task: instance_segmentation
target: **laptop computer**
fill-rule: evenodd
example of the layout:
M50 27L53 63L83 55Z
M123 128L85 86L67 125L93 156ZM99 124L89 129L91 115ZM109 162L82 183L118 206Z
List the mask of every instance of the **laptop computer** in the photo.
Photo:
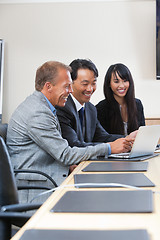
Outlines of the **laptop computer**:
M160 137L160 125L151 125L147 126L140 126L136 137L131 150L129 153L110 154L109 158L118 158L127 159L140 157L145 156L146 158L146 159L150 157L155 155L154 152L156 148L156 146ZM143 160L145 159L144 157ZM158 155L157 153L156 155Z

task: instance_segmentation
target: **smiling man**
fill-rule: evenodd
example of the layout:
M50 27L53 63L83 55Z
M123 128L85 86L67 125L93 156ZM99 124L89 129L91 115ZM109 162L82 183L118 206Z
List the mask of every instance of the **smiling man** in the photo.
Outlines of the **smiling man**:
M98 76L98 71L95 65L91 60L85 59L76 59L71 62L70 66L72 69L71 75L73 83L72 84L73 91L68 98L67 103L66 101L65 107L57 107L57 116L58 116L62 131L62 136L68 140L70 146L75 146L82 147L92 145L96 145L103 142L112 142L112 147L113 145L118 152L119 150L119 145L121 142L121 140L115 141L116 139L124 137L122 135L108 134L100 124L97 118L97 111L94 105L89 102L92 95L96 89L97 78ZM81 111L83 112L83 120L81 116Z
M84 148L72 147L69 146L67 140L63 139L61 133L61 129L56 114L55 106L64 107L70 93L72 93L72 82L70 73L71 68L59 62L51 61L43 64L36 72L35 86L36 90L19 105L13 114L8 125L7 140L7 144L13 167L19 169L23 168L43 171L50 175L56 181L58 185L68 176L69 168L72 165L77 164L82 161L94 158L100 155L104 155L108 156L108 146L106 142L95 146L89 146ZM16 176L18 185L29 185L33 180L35 184L43 186L54 187L48 182L46 182L44 178L36 175L35 176L27 174L19 175ZM25 192L20 190L20 198L21 202L27 202L37 194L37 190L30 190L29 193L26 189ZM122 151L127 152L130 148L130 142L123 139L119 144L119 152ZM116 154L117 150L111 145L112 152ZM88 91L83 96L88 100L89 96ZM37 201L41 202L42 198Z

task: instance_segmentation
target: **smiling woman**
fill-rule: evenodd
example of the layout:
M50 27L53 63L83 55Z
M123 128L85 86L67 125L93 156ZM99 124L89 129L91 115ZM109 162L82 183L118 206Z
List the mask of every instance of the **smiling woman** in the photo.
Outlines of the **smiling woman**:
M130 70L123 64L119 63L110 66L105 76L104 85L104 90L105 100L100 101L97 105L98 118L101 124L105 129L106 131L110 133L127 135L133 131L138 129L140 125L141 126L145 125L144 115L143 111L143 107L141 101L135 98L134 88L134 84L132 76Z

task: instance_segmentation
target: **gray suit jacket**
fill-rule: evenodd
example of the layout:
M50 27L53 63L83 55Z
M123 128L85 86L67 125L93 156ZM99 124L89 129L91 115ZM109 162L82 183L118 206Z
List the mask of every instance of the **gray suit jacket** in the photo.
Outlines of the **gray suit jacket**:
M111 142L121 137L124 137L121 135L111 134L107 133L103 127L102 127L97 118L97 112L96 108L93 104L89 102L85 103L85 134L84 138L83 136L79 119L79 116L74 102L71 96L69 96L67 101L64 107L58 107L57 105L57 115L61 126L62 132L62 136L66 139L68 140L69 144L71 147L75 146L82 147L91 145L95 145L99 143L106 142Z
M76 164L81 161L86 160L91 158L95 158L99 155L108 155L108 148L106 144L102 144L95 146L89 146L85 148L79 148L75 147L71 148L68 144L67 140L63 139L61 135L60 125L57 119L53 114L44 96L41 92L35 91L33 94L26 98L24 102L20 104L13 114L11 118L8 126L7 139L7 144L12 163L15 169L19 169L24 168L31 169L35 169L43 171L50 175L59 185L68 175L69 165ZM43 180L43 177L31 176L26 175L26 176L18 174L17 178L24 180L24 179L31 180Z

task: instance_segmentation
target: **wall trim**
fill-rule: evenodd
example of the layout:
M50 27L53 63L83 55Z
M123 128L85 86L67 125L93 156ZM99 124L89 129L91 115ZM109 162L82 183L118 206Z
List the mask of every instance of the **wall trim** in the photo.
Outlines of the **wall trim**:
M129 2L144 1L157 1L155 0L0 0L0 4L12 4L21 3L19 4L28 3L45 3L58 2L56 3L63 2L114 2L112 1L117 2Z

